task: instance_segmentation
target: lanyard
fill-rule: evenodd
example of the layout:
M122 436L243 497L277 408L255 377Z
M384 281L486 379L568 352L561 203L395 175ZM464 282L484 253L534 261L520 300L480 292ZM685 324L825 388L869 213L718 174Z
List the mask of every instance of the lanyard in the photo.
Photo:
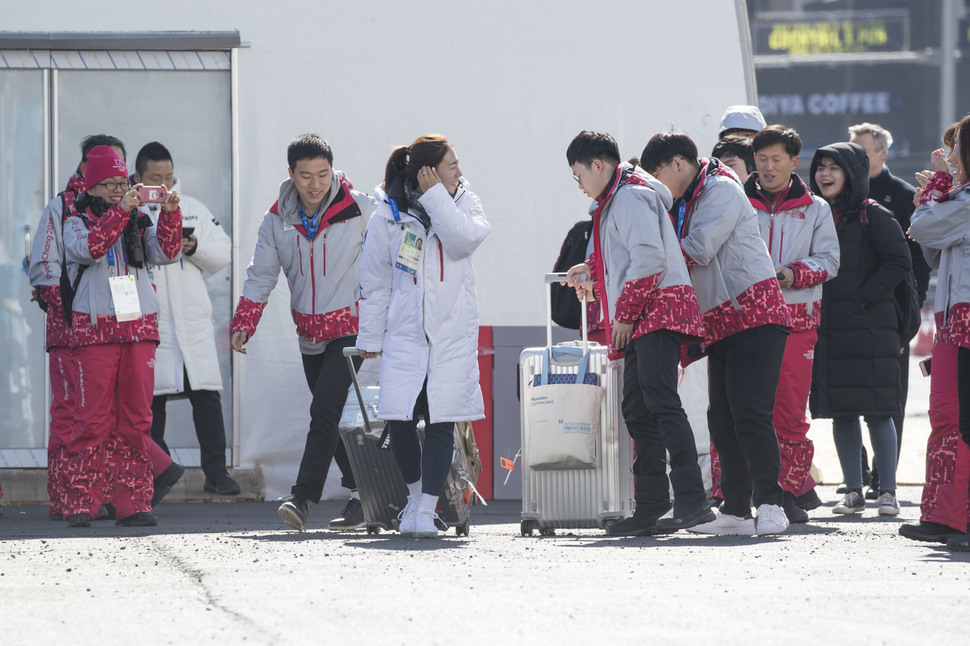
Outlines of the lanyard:
M315 224L318 214L314 214L314 218L312 220L307 218L298 201L298 213L303 223L305 230L307 239L312 242L319 228L319 224Z
M399 209L396 203L396 200L392 198L388 198L388 200L392 210L395 222L400 222L400 216Z

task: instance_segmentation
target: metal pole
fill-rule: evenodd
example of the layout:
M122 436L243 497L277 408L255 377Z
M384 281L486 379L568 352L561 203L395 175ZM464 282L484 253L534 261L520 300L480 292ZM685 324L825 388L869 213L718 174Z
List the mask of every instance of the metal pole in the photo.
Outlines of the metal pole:
M941 83L940 98L940 133L956 120L956 72L957 60L955 55L957 47L959 24L958 0L941 0L941 56L940 79Z

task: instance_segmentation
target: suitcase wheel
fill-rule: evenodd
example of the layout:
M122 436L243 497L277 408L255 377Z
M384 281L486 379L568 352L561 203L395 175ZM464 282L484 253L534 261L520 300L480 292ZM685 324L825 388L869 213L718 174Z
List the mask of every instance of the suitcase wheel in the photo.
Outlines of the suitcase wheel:
M550 527L551 528L542 528L539 530L540 536L556 536L555 529Z
M520 526L520 531L522 536L532 536L535 530L539 529L537 521L533 520L522 520Z
M456 526L455 525L455 530L456 536L469 536L470 522L471 521L467 520L462 523Z
M378 534L382 531L380 526L367 526L366 530L368 535L377 534Z

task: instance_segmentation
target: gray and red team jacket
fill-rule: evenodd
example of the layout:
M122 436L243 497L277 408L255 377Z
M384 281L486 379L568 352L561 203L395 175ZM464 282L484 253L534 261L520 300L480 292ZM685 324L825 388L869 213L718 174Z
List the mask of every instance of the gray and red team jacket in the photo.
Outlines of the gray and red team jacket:
M821 310L822 283L836 276L840 261L840 246L830 207L826 201L812 194L799 176L792 172L790 185L770 199L759 190L758 172L750 174L744 185L745 193L757 214L760 231L776 271L784 267L790 268L794 275L793 286L781 289L792 318L795 332L818 328Z
M675 201L670 211L678 231L681 247L700 306L706 331L705 344L709 346L727 337L747 329L770 324L791 327L792 321L765 244L760 235L757 217L736 177L717 160L701 158L699 171L681 198Z
M280 186L278 200L265 215L260 225L255 249L231 325L231 334L242 330L252 337L282 268L289 286L291 313L297 328L301 352L313 355L322 341L358 333L359 267L363 235L377 202L372 197L356 191L342 173L334 173L328 199L321 208L319 228L310 241L298 210L298 193L292 181L286 178Z
M89 209L81 215L76 211L64 222L63 241L66 254L68 277L74 282L81 268L85 266L73 302L73 341L75 346L146 341L159 341L157 322L158 300L147 265L166 265L180 259L181 241L181 210L161 213L157 224L140 229L147 267L138 268L129 264L122 235L130 215L117 203L98 218ZM109 277L134 275L141 315L136 320L118 322L110 289Z
M592 270L597 297L604 307L603 319L609 339L613 320L634 325L633 338L661 329L673 330L698 340L705 337L698 303L668 212L672 199L668 188L641 169L625 164L617 168L614 178L591 207L594 222L593 233L593 252L587 262Z
M31 262L29 268L29 279L31 286L37 289L39 298L46 306L46 348L49 352L54 347L71 347L72 343L71 337L72 329L64 315L59 287L64 264L63 227L65 220L71 215L71 208L78 195L86 190L80 173L75 173L69 179L65 190L50 201L44 209L34 235L31 247Z
M952 177L947 173L937 172L921 194L920 204L912 215L909 235L919 244L930 267L938 270L934 307L937 326L937 338L939 342L970 349L970 236L967 231L970 220L970 181L952 189Z

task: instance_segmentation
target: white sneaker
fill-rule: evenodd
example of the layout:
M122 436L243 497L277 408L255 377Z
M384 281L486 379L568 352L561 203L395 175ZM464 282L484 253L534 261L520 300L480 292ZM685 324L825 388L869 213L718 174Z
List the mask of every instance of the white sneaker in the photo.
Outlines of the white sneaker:
M435 538L439 536L439 531L435 521L439 519L435 511L439 497L426 494L421 495L415 515L415 523L413 534L414 538Z
M408 502L404 509L399 513L398 518L399 523L398 530L400 534L414 534L416 519L420 497L416 498L412 496L408 496Z
M756 531L755 522L753 518L744 518L715 511L716 520L696 525L686 529L690 532L702 534L725 535L755 535Z
M415 513L415 524L413 534L414 538L437 538L439 535L439 531L435 522L438 517L435 512L422 509Z
M769 504L762 504L757 508L756 527L756 535L782 534L789 526L789 522L786 514L781 506Z
M878 510L878 514L881 515L895 516L899 514L900 508L897 500L893 492L882 492L877 499Z

